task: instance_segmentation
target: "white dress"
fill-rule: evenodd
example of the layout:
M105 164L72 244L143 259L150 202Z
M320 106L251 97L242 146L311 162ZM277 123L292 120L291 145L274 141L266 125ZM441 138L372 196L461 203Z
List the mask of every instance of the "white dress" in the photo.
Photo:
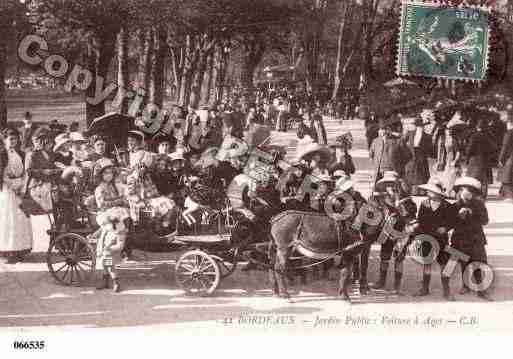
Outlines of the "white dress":
M21 204L21 197L17 196L16 192L21 193L24 188L25 180L23 163L21 157L14 151L8 151L8 163L3 175L4 176L2 189L0 192L0 256L6 257L25 254L31 251L33 242L31 221L18 206Z

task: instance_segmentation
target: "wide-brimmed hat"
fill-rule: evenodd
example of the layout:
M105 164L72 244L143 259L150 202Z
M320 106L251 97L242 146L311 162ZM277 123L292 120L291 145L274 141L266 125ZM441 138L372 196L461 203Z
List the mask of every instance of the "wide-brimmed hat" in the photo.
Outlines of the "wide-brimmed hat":
M338 179L335 184L335 189L341 191L346 191L353 187L354 185L353 181L347 178L341 177L343 178Z
M477 192L480 192L482 186L480 181L474 178L466 176L462 176L464 177L457 178L455 182L453 187L456 192L458 192L461 187L467 187L472 189Z
M132 131L128 131L127 137L135 138L141 142L143 142L145 138L145 136L143 132L135 130L130 130Z
M59 151L63 145L72 142L71 138L68 133L64 133L56 136L55 140L55 144L53 150L55 152Z
M295 159L298 163L302 160L309 160L313 155L318 154L321 156L321 160L325 163L331 162L333 155L329 148L327 146L312 142L298 149Z
M114 162L110 159L106 158L100 158L96 163L94 167L93 174L94 177L99 181L100 177L107 168L111 168L115 167L115 166Z
M70 132L69 135L70 139L74 142L86 142L88 141L83 135L81 132L76 132Z
M334 143L330 145L330 147L335 148L344 148L349 149L352 147L353 139L351 132L348 132L336 137Z
M377 180L376 186L375 186L378 191L382 191L385 189L385 185L391 183L395 183L396 185L399 181L399 176L397 172L393 171L385 171L382 178L378 181Z
M337 170L335 171L334 171L332 176L335 178L335 177L339 178L341 177L345 178L349 177L347 173L343 170Z
M38 127L34 132L32 135L32 137L33 139L46 138L50 137L50 130L45 127Z
M6 127L2 132L2 136L5 138L12 136L17 137L19 138L20 136L19 131L18 131L14 128L10 127Z
M434 193L441 196L445 196L445 194L443 184L441 180L437 177L433 177L429 179L428 183L421 185L418 186L418 188Z
M179 150L176 151L171 153L167 156L169 157L171 162L179 160L185 160L184 156L184 152Z
M324 174L316 175L312 175L312 180L314 183L327 182L331 183L335 181L327 174L323 173Z

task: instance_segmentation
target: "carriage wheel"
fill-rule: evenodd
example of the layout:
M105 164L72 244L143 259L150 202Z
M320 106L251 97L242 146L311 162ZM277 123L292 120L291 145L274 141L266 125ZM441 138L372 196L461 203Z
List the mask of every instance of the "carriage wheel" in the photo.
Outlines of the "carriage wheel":
M72 285L83 286L90 280L94 273L96 260L95 255L95 251L84 237L73 233L66 233L59 236L50 242L49 248L47 252L47 266L52 276L60 283L68 286Z
M219 284L221 277L221 273L216 260L206 253L199 250L192 250L182 255L176 265L176 280L186 292L189 295L204 296L211 295L215 290Z
M220 271L221 280L229 276L236 270L238 262L238 248L235 248L228 251L221 256L214 255L210 256L217 261Z

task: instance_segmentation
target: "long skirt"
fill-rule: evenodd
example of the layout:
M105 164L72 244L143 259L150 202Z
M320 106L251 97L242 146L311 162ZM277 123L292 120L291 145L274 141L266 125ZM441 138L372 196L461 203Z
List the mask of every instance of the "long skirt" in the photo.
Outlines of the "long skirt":
M21 199L15 195L15 193L4 185L3 189L0 193L0 257L7 257L24 255L30 252L33 246L32 229L30 218L27 217L19 207L21 203Z

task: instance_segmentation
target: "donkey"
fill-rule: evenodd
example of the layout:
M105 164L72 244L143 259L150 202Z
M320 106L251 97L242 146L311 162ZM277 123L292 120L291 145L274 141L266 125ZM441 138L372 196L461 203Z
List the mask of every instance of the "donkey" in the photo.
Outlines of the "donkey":
M348 291L351 279L352 268L357 257L363 250L378 238L388 220L385 209L377 203L371 202L359 209L352 218L339 222L322 213L289 210L276 215L271 221L271 235L272 243L269 250L269 255L271 262L270 275L274 294L280 297L290 299L285 278L288 268L289 258L294 248L308 258L321 259L328 258L337 253L342 253L342 267L340 272L339 289L338 294L345 300L349 299ZM372 218L374 220L362 222L363 217Z

